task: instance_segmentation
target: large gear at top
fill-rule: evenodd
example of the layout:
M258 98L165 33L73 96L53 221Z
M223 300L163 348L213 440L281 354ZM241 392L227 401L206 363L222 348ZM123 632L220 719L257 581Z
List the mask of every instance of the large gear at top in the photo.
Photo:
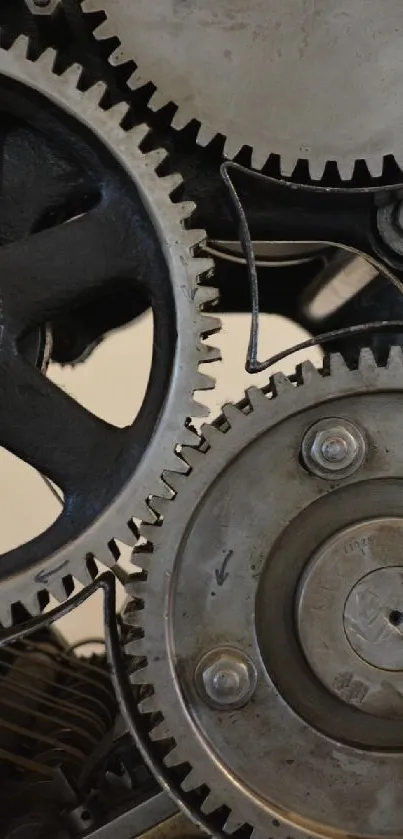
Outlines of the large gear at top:
M291 177L298 160L308 160L312 180L321 179L327 161L335 161L342 179L351 179L356 161L364 159L372 176L380 176L385 156L393 156L399 165L403 163L402 124L403 102L403 72L400 57L403 26L403 9L399 0L388 0L387 9L377 0L345 0L336 4L331 0L239 0L135 0L84 0L83 8L85 12L104 11L107 19L95 29L95 38L119 37L120 45L112 54L110 60L115 66L132 58L138 67L128 82L134 89L150 81L157 89L149 104L156 110L172 100L178 107L173 123L179 129L193 119L201 123L198 140L205 145L218 133L226 137L226 154L232 158L244 145L252 147L252 165L260 170L272 153L280 156L281 172Z
M116 539L133 546L137 537L133 519L151 516L146 501L150 492L170 492L160 479L164 468L178 469L177 444L196 439L186 420L193 416L208 416L208 410L193 399L195 391L213 387L214 381L199 370L199 364L219 358L219 353L202 339L219 329L219 321L201 310L216 297L216 291L207 285L213 263L195 254L206 235L185 223L195 207L171 199L182 181L175 175L157 175L165 158L164 151L142 152L140 147L148 132L147 125L127 131L121 126L128 106L104 107L105 85L100 82L84 91L79 85L83 70L77 64L59 74L56 53L49 49L34 61L27 57L28 41L21 36L10 49L0 48L0 80L3 107L12 111L22 109L36 121L36 130L42 130L40 121L58 136L62 149L67 147L69 132L77 130L75 150L88 171L110 166L99 193L99 206L58 227L50 228L0 249L2 310L1 385L3 403L0 443L60 485L65 496L63 513L45 534L0 557L0 622L11 622L11 604L22 602L32 614L39 610L38 593L46 589L61 601L69 593L72 577L87 584L96 572L95 559L111 567L119 554ZM164 396L151 415L145 409L133 425L121 430L102 422L76 403L18 355L16 340L25 316L24 301L28 307L27 324L38 322L42 298L47 307L45 317L54 310L60 283L59 273L66 267L66 281L74 288L63 288L61 307L70 301L93 267L98 284L113 281L118 295L117 274L133 276L137 261L152 281L160 272L167 291L154 321L154 362L165 370L160 391L151 377L144 408L151 393ZM138 233L143 237L134 247L134 262L124 263L122 255ZM126 202L133 196L136 203L129 214L125 213ZM65 118L65 128L60 133L59 114ZM170 347L172 354L172 368L167 367Z
M136 722L138 742L153 769L192 818L212 834L280 838L350 836L374 837L402 834L403 810L400 789L403 763L401 601L403 526L402 482L403 478L402 436L395 424L403 403L403 358L401 349L392 348L386 366L378 366L369 349L361 352L358 369L350 370L340 355L329 356L322 371L305 362L294 380L276 374L267 390L250 389L244 402L224 407L222 419L204 430L200 448L183 451L190 474L166 476L177 495L171 503L156 498L152 506L165 522L142 528L146 546L134 555L144 574L130 584L131 601L126 618L133 631L127 649L133 660L130 672L137 702ZM304 448L319 421L323 429L335 426L325 475L304 465ZM331 471L344 445L339 428L354 429L358 447L348 470ZM227 699L233 690L236 700L232 706ZM218 660L224 661L219 671L212 669Z

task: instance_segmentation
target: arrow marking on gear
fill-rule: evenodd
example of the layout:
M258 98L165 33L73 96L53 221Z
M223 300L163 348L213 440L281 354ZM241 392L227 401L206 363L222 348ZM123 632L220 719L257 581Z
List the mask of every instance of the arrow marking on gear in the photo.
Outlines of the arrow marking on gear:
M61 564L50 570L43 570L38 573L35 578L35 581L41 585L47 586L49 579L62 571L68 564L68 560L64 560Z
M229 563L233 555L234 552L231 548L226 554L223 561L221 565L218 569L215 569L215 578L218 586L222 586L225 582L229 576L229 572L226 570Z

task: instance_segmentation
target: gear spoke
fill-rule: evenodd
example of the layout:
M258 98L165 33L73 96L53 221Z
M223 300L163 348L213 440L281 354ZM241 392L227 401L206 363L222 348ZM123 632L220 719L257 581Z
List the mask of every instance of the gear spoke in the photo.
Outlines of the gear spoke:
M87 301L108 284L119 272L122 260L119 255L120 241L116 230L111 234L107 227L105 214L95 210L69 222L33 235L21 242L6 246L0 250L0 272L4 302L5 316L16 331L51 320L60 311L76 307L79 301Z
M125 434L94 416L32 366L17 357L8 355L1 359L0 374L0 391L3 408L0 414L0 441L3 446L36 469L59 486L68 495L79 494L93 485L113 467Z

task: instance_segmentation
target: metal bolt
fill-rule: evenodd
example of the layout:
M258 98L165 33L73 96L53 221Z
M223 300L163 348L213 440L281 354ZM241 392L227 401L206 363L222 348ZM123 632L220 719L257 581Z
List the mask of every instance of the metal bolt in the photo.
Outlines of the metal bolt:
M249 701L255 691L257 680L256 668L251 659L239 650L228 647L222 647L211 651L203 656L196 667L195 676L195 683L201 698L212 707L223 710L231 710L242 707Z
M307 431L302 443L302 456L305 464L311 473L323 478L346 477L352 474L362 465L366 452L366 446L364 438L360 430L354 425L347 421L336 418L319 421Z

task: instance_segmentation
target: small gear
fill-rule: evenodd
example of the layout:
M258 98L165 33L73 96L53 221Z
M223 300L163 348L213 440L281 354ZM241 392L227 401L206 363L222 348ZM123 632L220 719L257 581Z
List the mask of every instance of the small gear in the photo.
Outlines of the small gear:
M71 591L72 577L87 584L97 571L95 559L111 567L119 555L116 539L133 546L137 537L133 519L149 516L146 500L150 492L168 491L160 479L164 468L177 468L176 445L196 438L186 421L191 417L208 415L208 410L194 401L194 391L213 387L215 381L198 370L199 364L219 359L219 352L202 340L219 329L219 321L201 310L216 299L216 291L207 285L213 264L195 253L205 237L204 231L188 229L185 223L195 207L191 204L176 203L171 197L182 183L176 175L159 175L166 154L161 151L143 153L140 147L149 130L145 125L127 131L121 126L128 109L124 103L110 108L104 102L106 87L101 82L83 91L81 84L82 68L76 64L58 75L56 52L48 50L35 60L28 59L28 40L21 36L9 49L0 48L0 98L4 112L33 121L38 140L49 131L58 148L66 150L73 134L72 155L79 161L86 179L92 177L96 184L94 207L73 212L69 223L42 223L42 230L0 249L2 320L0 379L3 406L0 422L0 443L58 485L64 493L63 513L43 535L0 557L0 619L3 624L11 623L11 605L20 602L33 614L40 608L38 594L45 589L61 601ZM151 285L149 304L154 312L154 355L148 390L138 418L125 429L106 424L80 406L18 354L19 334L74 305L81 292L87 302L96 291L119 293L120 277L126 291L133 276L143 290Z
M213 426L205 426L200 447L183 450L190 473L165 477L177 494L173 501L155 498L152 505L164 522L142 527L144 545L133 559L144 571L129 584L128 624L132 628L126 651L132 656L130 676L135 694L138 744L158 777L171 791L185 811L211 834L262 837L330 837L338 834L371 837L401 834L403 823L400 780L403 763L403 656L401 648L401 583L403 576L402 436L395 420L403 405L403 356L400 348L392 348L386 366L378 366L370 350L362 350L357 370L349 369L340 355L327 357L322 371L305 362L292 380L278 373L264 392L252 387L241 404L224 406L223 415Z
M378 0L343 0L335 5L333 0L289 0L280 4L275 0L185 0L135 0L83 0L84 12L104 11L107 19L95 29L95 37L101 40L117 36L121 42L109 59L114 66L133 59L138 67L128 83L135 89L151 81L157 88L149 104L156 110L171 101L179 107L172 123L179 129L192 120L200 121L199 142L206 145L217 133L226 137L226 154L232 158L246 145L252 148L252 166L261 170L271 153L279 155L282 175L291 177L299 160L307 160L312 180L321 180L327 162L335 160L342 180L351 180L356 161L365 161L371 177L382 175L385 156L394 156L399 165L403 163L402 136L402 102L403 80L400 57L403 10L399 0L389 0L387 16Z

